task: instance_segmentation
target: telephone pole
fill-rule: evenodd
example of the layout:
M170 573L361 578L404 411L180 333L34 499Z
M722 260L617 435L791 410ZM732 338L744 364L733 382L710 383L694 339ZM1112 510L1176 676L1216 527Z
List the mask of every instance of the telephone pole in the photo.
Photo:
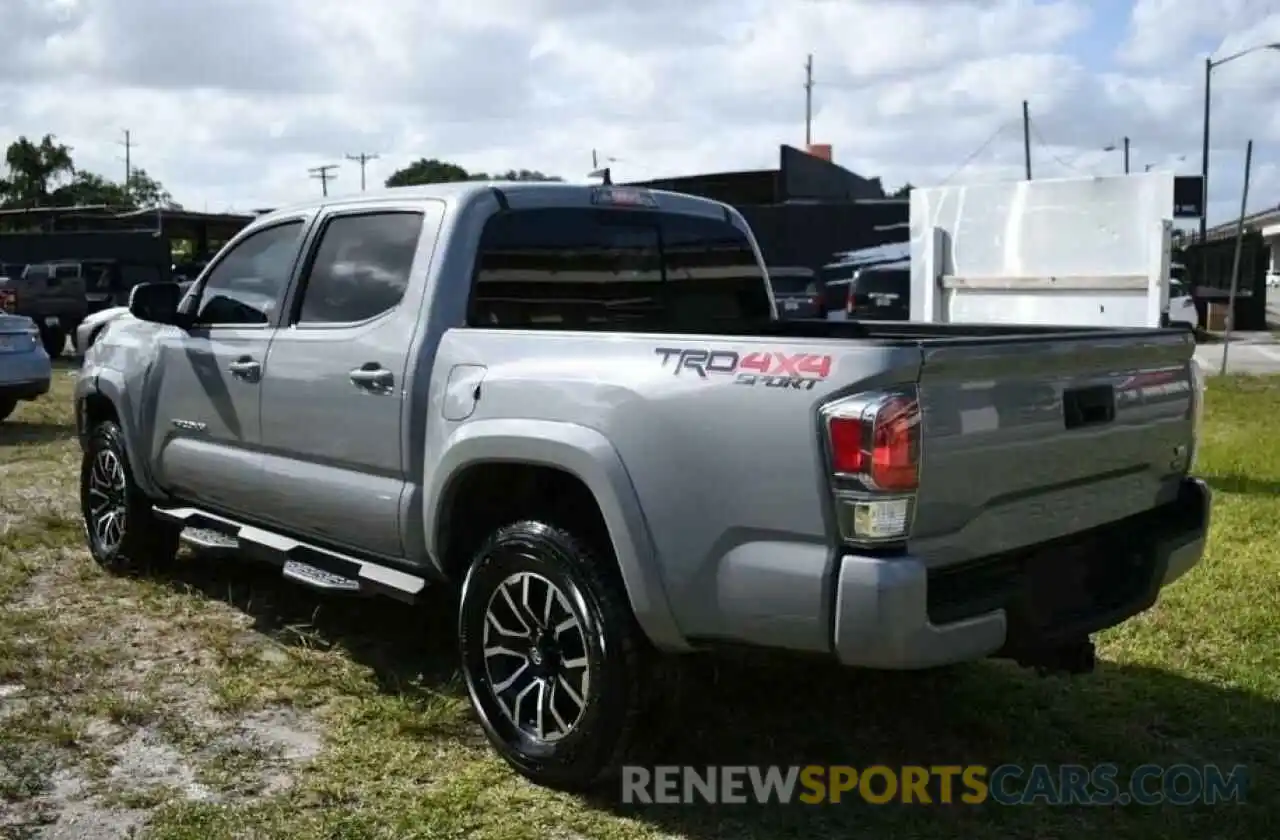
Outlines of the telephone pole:
M357 155L346 154L346 159L359 163L360 169L360 187L362 192L365 191L366 185L366 167L368 162L379 159L379 155L375 154L368 154L363 152Z
M328 184L330 180L336 179L336 175L330 174L332 170L339 167L335 164L329 164L311 168L308 171L311 178L321 181L323 195L327 198L328 192Z
M126 129L123 132L124 140L117 142L124 147L125 153L124 161L125 165L125 178L123 186L124 190L126 196L130 195L132 178L131 157L131 151L133 147L130 130Z
M1126 136L1123 139L1124 163L1124 170L1125 174L1130 174L1130 138Z
M805 65L805 84L804 84L806 99L805 112L805 134L806 152L812 141L811 131L812 123L812 95L814 82L813 79L813 57L811 53L807 57Z
M1032 180L1031 156L1030 135L1030 122L1028 101L1024 100L1022 103L1023 121L1024 145L1025 175L1027 180Z

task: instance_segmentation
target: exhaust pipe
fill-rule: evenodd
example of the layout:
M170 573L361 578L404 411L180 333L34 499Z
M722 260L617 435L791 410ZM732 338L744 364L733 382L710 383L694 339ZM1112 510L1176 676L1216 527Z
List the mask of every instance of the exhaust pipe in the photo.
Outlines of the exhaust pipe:
M1096 648L1092 640L1086 637L1082 639L1047 647L1029 649L1016 653L1013 658L1021 666L1035 668L1041 676L1056 674L1078 675L1092 673L1096 666Z

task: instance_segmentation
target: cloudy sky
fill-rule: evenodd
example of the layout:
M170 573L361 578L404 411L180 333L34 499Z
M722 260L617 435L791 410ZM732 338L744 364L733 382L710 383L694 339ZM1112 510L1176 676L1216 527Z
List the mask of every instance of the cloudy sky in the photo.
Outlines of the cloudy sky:
M439 157L473 169L530 168L581 180L590 166L591 150L612 158L618 179L776 166L779 143L804 143L804 59L814 54L814 140L833 144L837 162L890 186L1017 178L1022 174L1021 101L1030 101L1034 177L1120 173L1123 155L1102 150L1130 136L1133 164L1193 173L1199 170L1204 57L1280 40L1280 0L76 0L0 0L0 139L51 132L72 146L79 166L122 176L124 128L133 134L133 161L163 182L186 207L214 211L269 206L320 194L307 167L340 162L335 192L359 189L359 169L346 154L378 153L368 172L371 185L417 157ZM1210 222L1230 218L1238 202L1246 139L1256 141L1251 209L1280 204L1280 51L1263 51L1215 69Z

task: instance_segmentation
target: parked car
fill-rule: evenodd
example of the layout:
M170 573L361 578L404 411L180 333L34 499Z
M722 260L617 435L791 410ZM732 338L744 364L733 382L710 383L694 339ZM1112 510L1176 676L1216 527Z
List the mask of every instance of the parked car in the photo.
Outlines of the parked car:
M1181 281L1171 279L1170 284L1168 307L1165 320L1167 324L1180 324L1195 329L1199 324L1199 316L1189 289Z
M72 337L73 351L82 354L90 347L110 324L121 318L129 316L129 306L123 305L100 310L89 315L79 324ZM178 284L179 288L184 295L194 281L187 280Z
M910 294L910 269L872 267L856 270L847 278L829 281L826 287L826 298L829 306L837 307L827 311L837 313L836 320L856 319L861 320L909 320Z
M4 290L3 294L12 301L12 312L29 317L38 325L46 354L55 358L61 355L65 347L68 334L72 333L88 313L85 282L79 262L47 262L27 265L18 278L8 276L0 278L0 289Z
M42 346L39 328L29 317L0 314L0 421L7 419L21 401L35 400L49 391L52 375L51 360Z
M429 586L459 585L458 648L471 702L490 743L518 772L544 785L585 789L615 775L644 739L645 704L661 692L652 658L731 642L822 656L846 666L912 670L1000 655L1030 666L1079 672L1093 668L1091 634L1151 608L1161 589L1199 562L1205 547L1211 493L1191 474L1202 398L1191 336L1167 330L775 319L753 235L737 210L703 198L617 186L467 183L407 188L316 202L259 216L224 247L185 298L172 282L137 287L130 311L89 349L74 390L83 457L81 502L90 554L108 570L173 562L179 541L243 548L315 590L418 599Z
M770 267L768 271L778 311L780 317L801 319L826 317L826 306L820 291L816 272L811 269L800 267Z

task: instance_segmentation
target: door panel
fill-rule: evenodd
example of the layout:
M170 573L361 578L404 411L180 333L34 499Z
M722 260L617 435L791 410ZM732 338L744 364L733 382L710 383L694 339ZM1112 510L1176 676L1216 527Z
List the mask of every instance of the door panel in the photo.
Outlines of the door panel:
M148 386L147 407L153 411L152 461L160 485L183 500L254 518L268 492L261 481L261 391L271 337L300 249L306 221L294 217L247 232L224 251L184 302L195 324L186 331L170 329L158 340L157 358Z
M260 483L260 382L231 372L231 366L242 360L265 361L269 341L266 329L231 330L218 328L162 339L156 366L155 401L160 416L155 417L153 450L160 484L182 498L240 513L250 513L257 508Z
M404 557L399 505L409 478L403 431L409 346L417 329L426 273L441 216L437 209L423 213L421 206L410 209L392 207L333 214L325 220L300 285L289 326L278 331L269 349L262 408L265 482L276 491L262 511L289 531L361 552L395 558Z

